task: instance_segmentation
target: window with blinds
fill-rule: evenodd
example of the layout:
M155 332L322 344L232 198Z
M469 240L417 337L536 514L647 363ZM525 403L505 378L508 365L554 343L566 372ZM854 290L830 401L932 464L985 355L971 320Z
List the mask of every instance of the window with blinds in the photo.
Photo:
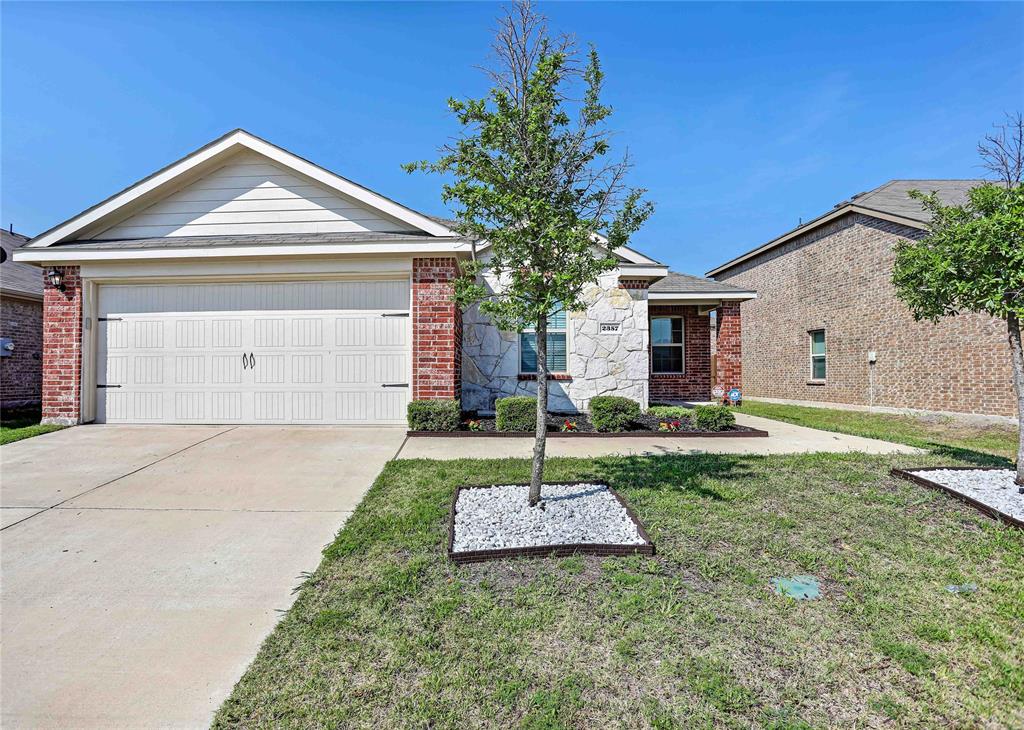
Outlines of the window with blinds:
M547 346L546 361L548 372L557 373L565 373L567 369L567 320L565 311L560 307L548 315L547 324L548 329L546 341ZM536 334L533 327L523 330L520 334L520 373L536 373L537 367Z

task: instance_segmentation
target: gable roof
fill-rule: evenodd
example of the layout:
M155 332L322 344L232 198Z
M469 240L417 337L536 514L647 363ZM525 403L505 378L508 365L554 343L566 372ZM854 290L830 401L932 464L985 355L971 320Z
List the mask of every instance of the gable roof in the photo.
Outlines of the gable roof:
M34 238L27 247L38 248L88 238L133 212L137 212L214 170L225 159L246 149L268 158L273 162L342 196L430 236L457 237L456 233L437 221L338 175L241 129L237 128Z
M783 244L794 237L805 233L849 213L859 213L921 229L925 229L931 217L919 202L909 197L909 190L919 190L926 193L935 193L943 204L950 205L960 204L966 201L968 190L987 181L978 179L945 180L929 179L895 179L888 182L870 191L860 193L838 203L829 211L707 272L707 276L717 276L740 263Z
M0 230L0 246L4 252L3 261L0 265L0 293L37 299L42 299L43 293L42 273L38 267L14 261L11 253L22 246L30 239L26 236L5 230Z

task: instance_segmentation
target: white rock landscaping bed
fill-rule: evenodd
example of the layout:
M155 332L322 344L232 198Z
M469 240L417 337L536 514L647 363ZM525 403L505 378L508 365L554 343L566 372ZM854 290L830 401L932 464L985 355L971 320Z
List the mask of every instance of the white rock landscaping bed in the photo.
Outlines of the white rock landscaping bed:
M1009 469L940 469L908 469L911 474L936 483L950 490L981 503L998 512L1020 522L1024 522L1024 499L1015 483L1015 473Z
M543 484L542 491L543 508L528 506L528 485L500 485L460 489L455 506L451 551L454 559L458 553L515 549L541 549L547 546L584 545L633 546L650 548L634 551L653 553L653 548L622 504L607 485L598 483L580 484Z

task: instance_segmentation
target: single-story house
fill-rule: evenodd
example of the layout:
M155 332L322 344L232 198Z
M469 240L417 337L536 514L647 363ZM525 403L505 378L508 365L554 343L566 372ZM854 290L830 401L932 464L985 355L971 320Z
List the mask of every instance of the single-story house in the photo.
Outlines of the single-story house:
M0 408L13 409L39 406L41 397L43 281L41 272L36 266L13 261L13 252L30 239L12 230L1 230L0 235Z
M969 312L934 323L915 322L907 306L897 298L891 280L896 242L926 236L929 215L908 191L934 192L947 204L960 203L980 180L915 180L899 179L844 200L825 213L709 271L708 276L744 289L757 289L759 297L742 302L743 378L744 396L790 402L850 405L858 407L1012 416L1016 413L1005 321Z
M15 258L44 268L43 413L45 422L401 424L410 399L461 398L465 409L488 410L499 395L533 391L530 332L500 332L473 308L463 314L451 301L452 282L475 246L443 220L419 213L244 131L236 129L29 241ZM669 272L666 266L628 247L614 250L619 266L587 290L587 311L553 313L551 324L552 408L585 409L590 398L599 394L625 395L646 405L651 400L709 399L713 379L730 388L740 383L739 303L756 295L746 289ZM711 373L709 314L717 311L717 373ZM483 256L487 242L476 242Z

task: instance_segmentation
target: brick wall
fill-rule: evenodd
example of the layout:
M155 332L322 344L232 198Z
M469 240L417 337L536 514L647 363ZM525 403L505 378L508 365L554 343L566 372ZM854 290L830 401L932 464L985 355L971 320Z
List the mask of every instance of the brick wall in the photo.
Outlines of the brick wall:
M726 391L734 387L743 388L743 376L742 341L743 334L740 302L724 302L716 311L716 384L721 384Z
M696 306L672 305L658 305L650 304L649 309L649 316L682 316L684 331L684 373L680 374L650 373L649 398L651 402L674 400L706 400L710 398L710 353L709 316L698 316Z
M413 262L412 292L413 342L413 370L412 399L438 399L461 398L461 384L462 314L452 301L453 282L460 272L455 258L415 258Z
M82 347L82 312L81 283L78 267L63 267L65 292L57 289L44 279L44 321L42 339L42 414L44 423L74 424L80 421L80 386Z
M39 405L41 400L42 348L42 301L9 297L3 297L0 301L0 337L11 338L15 348L10 356L0 358L0 405L5 408Z
M1004 322L971 313L944 319L935 324L915 322L906 306L896 298L890 280L896 241L924 236L920 230L858 214L850 214L724 272L718 279L758 291L758 299L742 303L743 373L745 395L786 399L1013 416L1016 412ZM825 384L810 384L808 329L826 330L827 375ZM877 352L877 364L868 365L868 351Z

